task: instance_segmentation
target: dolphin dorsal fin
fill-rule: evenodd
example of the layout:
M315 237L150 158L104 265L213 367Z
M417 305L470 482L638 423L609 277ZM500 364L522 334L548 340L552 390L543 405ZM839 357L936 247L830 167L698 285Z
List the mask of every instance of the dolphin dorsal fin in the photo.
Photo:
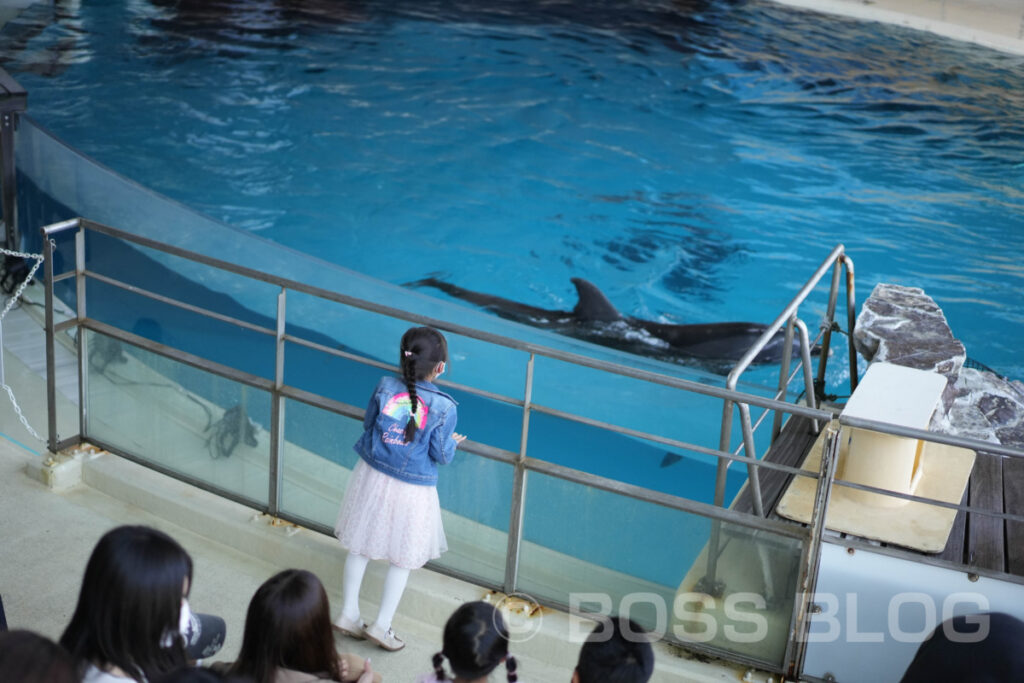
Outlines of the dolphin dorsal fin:
M573 312L580 320L607 322L620 320L622 316L600 290L590 282L581 278L572 278L572 282L576 287L579 299Z

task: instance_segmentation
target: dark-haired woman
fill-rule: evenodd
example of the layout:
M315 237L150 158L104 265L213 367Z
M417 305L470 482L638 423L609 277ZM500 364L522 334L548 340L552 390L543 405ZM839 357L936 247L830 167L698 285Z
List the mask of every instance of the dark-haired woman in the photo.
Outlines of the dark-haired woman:
M489 675L504 662L507 682L514 683L517 679L515 659L508 653L508 631L500 612L494 606L481 601L467 602L454 611L446 623L443 635L443 649L433 656L434 672L417 678L415 683L437 683L451 679L455 683L487 683ZM452 677L447 676L444 666L446 659L451 669Z
M403 334L399 351L400 377L387 376L380 380L365 412L363 434L354 446L361 459L353 470L334 532L348 552L344 573L344 604L335 626L341 632L354 638L367 638L390 652L404 648L404 642L394 634L391 624L411 569L418 568L447 550L436 487L439 466L452 461L456 448L466 437L455 432L457 413L455 400L432 383L445 370L448 359L447 342L440 332L430 327L414 327ZM359 591L369 560L386 560L389 564L376 622L368 626L360 620Z
M124 683L128 681L146 682L186 664L187 658L183 632L199 623L189 609L187 600L192 580L192 559L179 544L163 532L144 526L120 526L106 533L97 543L87 563L77 604L71 619L59 642L75 659L85 683Z
M335 647L328 599L321 581L309 571L289 569L278 573L262 584L251 599L247 613L242 646L237 660L228 670L228 675L251 679L255 683L311 683L323 681L370 683L380 683L381 677L370 669L369 662L353 655L339 654Z

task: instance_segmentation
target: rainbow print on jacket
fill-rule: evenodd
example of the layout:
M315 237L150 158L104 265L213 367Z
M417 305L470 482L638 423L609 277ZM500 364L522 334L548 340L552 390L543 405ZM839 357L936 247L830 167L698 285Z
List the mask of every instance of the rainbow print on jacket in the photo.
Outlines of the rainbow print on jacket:
M391 397L387 402L382 410L383 414L403 423L409 421L411 401L408 393L399 393ZM423 400L417 397L418 408L415 415L416 423L418 429L423 429L427 421L428 409Z

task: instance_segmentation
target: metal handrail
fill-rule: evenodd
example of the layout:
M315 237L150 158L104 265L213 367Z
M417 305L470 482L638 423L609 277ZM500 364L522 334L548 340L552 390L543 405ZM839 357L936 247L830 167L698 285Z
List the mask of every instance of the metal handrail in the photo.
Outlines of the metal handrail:
M244 385L268 392L275 391L275 381L181 351L90 318L84 318L80 321L74 320L80 327L152 352ZM676 439L672 439L573 414L559 409L533 403L530 407L532 411L575 422L604 429L611 432L714 457L787 473L813 476L797 468L772 462L763 462L754 457L725 452ZM277 390L284 398L297 400L347 417L361 419L363 409L336 401L301 389L282 384ZM515 463L516 454L467 440L463 448L478 455L503 462ZM801 406L792 406L795 414L824 419L834 418L834 414L823 411L811 411ZM345 354L350 359L394 372L395 366ZM522 401L489 392L481 392L484 396L523 406ZM468 392L473 388L455 385Z
M370 312L419 324L432 326L454 334L515 350L689 392L791 413L813 419L829 419L836 411L816 409L720 387L628 366L476 329L368 301L259 271L143 237L82 218L76 218L43 227L44 236L51 236L79 227L223 270L281 287ZM233 322L270 336L276 331L184 303L182 308L225 322ZM122 288L150 298L159 299L163 296L126 283L119 283ZM455 386L471 392L480 391L439 379L439 385ZM311 346L315 345L287 334L287 339ZM82 273L90 277L96 274L83 267ZM340 351L332 350L338 356L352 357ZM116 283L106 276L102 276L108 284ZM503 397L507 402L514 403L519 400ZM55 282L62 278L55 275Z
M727 376L726 389L735 390L742 375L752 364L758 355L785 325L784 349L780 371L779 392L787 388L794 333L799 333L802 369L804 377L804 392L810 408L815 408L815 381L811 374L811 361L809 337L806 326L797 316L799 308L829 270L833 270L818 376L823 379L836 302L838 298L839 266L846 263L848 323L851 334L855 320L853 270L852 262L845 254L845 247L841 244L836 246L790 302L740 359ZM737 405L740 411L743 448L746 454L752 457L757 457L749 406L754 402L744 400L736 401L727 398L724 402L720 434L720 450L728 452L732 434L733 404ZM720 524L714 524L712 528L706 575L700 582L701 589L713 595L720 591L720 585L716 578L719 554L716 550L720 542ZM764 511L757 468L748 464L748 483L755 515L764 516ZM718 459L714 504L724 506L725 490L730 462L725 459ZM856 353L851 343L851 393L856 384ZM777 413L772 432L773 440L781 428L781 421ZM816 418L812 418L815 431L819 428Z
M42 230L46 238L74 229L92 231L280 287L282 291L293 290L360 309L422 324L428 324L459 335L531 354L695 393L804 416L816 420L833 418L835 413L793 404L773 398L766 398L592 358L470 328L403 311L249 268L160 242L82 218L77 218L46 226ZM202 315L260 333L281 337L275 330L172 299L85 268L83 252L76 259L76 271L51 276L54 283L73 275L83 284L78 291L83 292L85 279L96 279L110 285ZM182 354L183 361L243 383L265 389L273 384L268 380ZM534 404L530 409L592 424L619 433L657 440L657 435L641 433ZM320 345L289 334L282 334L284 339L364 363L394 370L393 366ZM523 400L444 381L438 383L526 408ZM114 336L127 334L81 315L77 318L57 327L80 325ZM684 442L675 442L681 447L733 460L727 454ZM742 458L750 468L761 466L754 457ZM149 346L148 339L134 338L130 343ZM170 348L155 348L160 353L171 354ZM282 385L277 391L288 393L288 389ZM84 310L84 299L80 303Z
M833 319L838 287L838 267L840 263L849 263L847 272L848 308L848 325L852 334L854 319L854 303L853 299L852 262L845 254L845 247L841 244L836 246L784 309L740 359L728 375L726 385L728 389L735 390L742 374L748 370L757 356L786 324L786 343L783 352L783 360L779 378L784 378L788 372L792 347L793 325L800 333L800 345L805 381L805 394L810 406L815 408L814 381L811 377L810 348L806 326L797 316L799 307L816 287L829 269L833 269L833 275L826 321L826 332L823 341L819 364L819 375L823 377ZM722 450L728 450L728 444L731 440L732 405L727 402L723 414L723 425L721 433ZM851 377L851 391L856 385L856 357L852 354ZM751 435L744 431L744 440L753 439Z
M838 418L840 424L1021 458L1024 452L986 442L839 416L836 410L814 407L813 387L808 381L811 366L809 334L795 312L831 266L833 270L828 319L821 330L823 354L817 373L823 372L840 265L847 267L848 309L852 309L852 264L839 245L731 373L725 387L712 386L518 340L403 311L233 264L80 218L43 228L46 260L46 319L51 451L68 442L57 442L53 358L54 331L74 326L103 334L220 376L267 391L271 396L271 447L268 510L277 515L282 473L279 457L283 443L284 400L295 400L352 418L360 418L362 409L284 384L284 344L291 342L371 366L394 370L393 365L319 344L285 332L285 315L288 289L345 305L415 323L431 325L459 335L529 354L523 399L444 381L440 384L523 408L520 448L517 453L470 441L463 446L471 454L511 464L514 474L504 589L513 593L517 584L527 475L534 472L712 519L712 548L718 547L716 534L722 522L737 524L762 532L798 539L803 543L800 586L813 585L824 528L824 513L832 483L848 487L846 482L834 481L836 439L827 440L820 473L759 460L753 441L754 428L764 422L768 413L797 415L825 423ZM594 426L613 432L716 457L720 471L734 460L746 465L755 494L760 468L817 479L815 507L808 528L763 517L763 508L753 515L726 508L717 493L714 504L679 497L529 457L526 449L530 415L535 412ZM728 441L717 450L592 419L532 402L533 365L539 356L714 398L739 406L743 430L743 444L731 454ZM85 268L85 232L89 230L278 286L276 330L172 299ZM84 289L89 278L275 338L275 364L272 378L253 375L152 341L87 317ZM787 343L778 391L770 399L737 391L739 376L784 323L789 339L800 335L801 365L790 375L789 355L792 345ZM77 318L55 325L53 318L53 283L74 276L78 295ZM75 270L62 274L53 273L53 246L48 238L75 228ZM795 600L786 660L799 654L797 639L807 620L806 606ZM790 380L802 374L810 406L780 401ZM85 391L88 334L79 334L80 391ZM986 510L936 501L940 506L987 514ZM226 495L210 485L167 470L172 475ZM751 405L765 409L755 425L751 423ZM86 401L80 401L80 424L85 426ZM727 429L723 412L723 436L731 431L731 409ZM895 494L900 497L927 503L929 499ZM1019 516L996 514L1001 518L1020 522ZM893 494L889 492L855 485L851 487ZM856 372L851 372L851 386L855 386ZM98 443L116 453L119 449Z
M797 526L740 512L718 505L682 498L531 458L526 451L530 413L537 412L598 427L604 430L710 455L721 461L742 461L753 475L762 467L797 474L797 468L759 461L751 447L740 455L630 429L535 403L531 399L534 358L540 356L596 370L744 405L825 421L835 418L834 411L789 403L778 398L785 395L784 389L769 398L747 394L733 387L718 387L610 362L494 334L411 313L261 272L80 218L47 226L42 230L47 266L47 351L52 356L55 331L76 327L81 331L90 330L271 394L271 417L267 512L280 515L279 496L282 484L283 413L285 400L296 400L357 419L363 410L284 384L283 344L292 342L368 365L394 370L390 364L325 346L285 332L285 313L288 290L414 323L430 325L461 336L530 354L523 399L443 381L438 383L523 408L523 420L519 453L513 453L479 443L465 442L465 451L513 465L514 477L504 589L512 593L517 585L527 475L534 472L708 518L714 523L729 522L764 532L800 540L806 546L810 531ZM174 299L86 268L85 232L91 231L279 287L275 328L243 320ZM87 317L85 306L86 281L93 280L247 330L275 337L275 358L273 378L254 375L152 341ZM54 297L53 284L71 277L76 279L78 311L75 318L55 325L52 316ZM53 273L54 237L75 229L75 269L61 274ZM93 439L101 447L250 506L254 502L121 450L115 446ZM86 421L87 344L89 335L79 333L80 440ZM51 419L49 445L55 451L73 441L75 437L58 442L55 421ZM55 387L48 380L48 402L55 417ZM804 356L805 366L809 368L809 352ZM804 346L809 348L803 328Z

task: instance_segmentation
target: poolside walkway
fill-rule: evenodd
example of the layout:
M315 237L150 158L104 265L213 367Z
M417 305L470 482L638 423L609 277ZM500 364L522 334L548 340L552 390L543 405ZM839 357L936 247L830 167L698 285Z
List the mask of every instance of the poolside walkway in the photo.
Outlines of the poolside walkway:
M957 40L971 42L997 50L1017 54L1024 54L1024 3L1019 0L774 0L779 3L823 13L841 15L867 21L878 21L930 32Z
M979 44L994 49L1017 54L1024 54L1024 3L1019 0L773 0L780 3L828 14L836 14L868 21L879 21L931 32L951 38ZM37 4L40 0L0 0L0 28L30 5Z
M0 27L17 16L22 11L29 6L35 3L36 0L0 0Z

